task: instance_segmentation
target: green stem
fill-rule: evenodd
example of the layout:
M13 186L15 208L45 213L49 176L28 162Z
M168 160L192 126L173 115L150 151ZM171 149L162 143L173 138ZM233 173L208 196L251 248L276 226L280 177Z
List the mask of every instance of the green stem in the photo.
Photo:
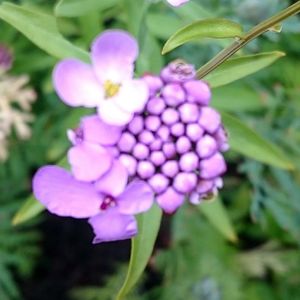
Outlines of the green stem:
M243 47L247 44L254 39L272 28L287 18L298 13L300 10L300 0L294 4L290 6L276 15L262 22L254 27L249 31L242 37L236 39L233 43L223 50L217 55L197 71L197 78L200 79L204 77L215 69L234 54Z

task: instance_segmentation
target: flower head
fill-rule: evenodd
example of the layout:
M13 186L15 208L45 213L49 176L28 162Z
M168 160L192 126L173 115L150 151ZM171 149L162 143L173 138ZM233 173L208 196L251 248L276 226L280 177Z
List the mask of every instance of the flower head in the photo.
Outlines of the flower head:
M166 213L172 213L183 203L185 198L189 198L191 203L196 204L202 200L215 195L222 186L221 176L226 170L226 165L222 153L228 149L227 137L221 122L220 114L209 106L211 94L209 87L205 82L195 79L195 71L193 67L180 61L175 61L162 70L160 77L148 74L143 77L149 86L150 96L145 111L141 114L136 114L132 121L125 127L117 145L119 152L119 160L126 166L129 173L132 177L147 181L154 191L158 203Z
M136 180L127 185L128 178L126 169L121 163L116 160L112 163L110 170L94 182L85 182L77 180L71 173L57 166L46 166L41 168L36 174L33 181L33 187L34 193L37 199L46 206L49 211L60 216L67 216L77 218L89 218L89 222L93 229L95 234L94 243L119 240L131 238L137 233L137 224L134 215L147 210L151 207L153 200L153 193L147 184L141 181Z
M61 99L68 105L73 106L96 107L101 118L105 123L116 125L122 125L126 124L131 120L134 113L142 111L147 100L148 96L148 89L145 83L139 79L133 79L134 63L138 55L138 46L136 40L126 32L119 30L109 30L97 37L94 41L91 48L91 65L82 62L76 59L66 59L60 62L56 67L53 74L54 85L57 92Z
M134 215L148 210L151 206L155 194L158 205L167 213L172 213L181 206L187 197L192 204L198 204L201 200L209 198L216 194L223 184L221 176L227 169L222 153L228 149L227 137L219 113L209 106L211 94L208 84L197 79L194 67L181 61L175 61L163 69L159 76L147 74L140 80L141 86L146 86L148 98L144 101L145 109L131 112L129 123L125 125L121 122L107 124L105 119L95 115L84 117L77 129L68 131L68 137L73 144L68 153L68 159L71 166L71 173L53 165L41 168L34 177L33 186L34 194L51 212L61 216L69 216L77 218L88 218L95 234L94 243L130 238L138 232ZM102 81L108 97L119 92L119 87L113 85L120 74L111 72L113 81ZM69 99L76 99L77 103L83 100L75 94ZM112 70L108 66L107 73ZM111 61L112 66L116 61Z

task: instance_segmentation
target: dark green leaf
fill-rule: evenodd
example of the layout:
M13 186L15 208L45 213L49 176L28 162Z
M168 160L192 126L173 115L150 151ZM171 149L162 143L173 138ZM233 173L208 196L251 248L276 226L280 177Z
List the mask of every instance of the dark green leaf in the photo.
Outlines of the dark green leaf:
M155 204L149 211L145 213L138 216L138 227L139 231L137 236L132 239L132 246L129 267L125 281L122 287L117 296L117 300L121 300L125 299L125 298L136 283L142 274L151 256L158 232L160 225L162 213L161 209Z
M211 201L204 202L198 205L199 210L203 213L208 220L225 238L232 242L237 242L237 236L234 229L233 225L223 204L219 197Z
M87 52L75 46L65 39L63 37L58 31L55 18L51 15L31 10L6 2L0 5L0 18L7 22L18 30L39 47L51 55L61 59L71 57L77 58L89 62L89 56Z
M161 13L150 13L148 14L147 15L147 28L148 26L150 32L156 37L166 40L167 39L173 34L175 30L179 30L184 24L182 20L179 18L173 15L169 15Z
M214 89L212 95L212 100L211 105L218 110L241 112L242 111L253 111L258 110L264 107L263 97L259 91L257 91L250 87L242 84L236 84L235 83L228 85L224 86Z
M84 15L90 13L90 12L99 10L99 11L112 7L117 4L120 0L83 0L85 1L79 0L60 0L56 6L55 9L55 15L59 16L60 17L75 17Z
M229 135L229 142L232 150L233 150L258 161L281 168L286 169L292 169L294 168L293 164L285 154L277 146L266 140L245 124L238 119L228 114L223 112L222 115L222 119L225 127Z
M218 39L223 38L227 38L240 37L243 32L242 27L237 23L229 20L223 19L206 19L194 22L180 29L168 39L163 48L162 53L164 54L185 43L196 40L206 38L216 38Z
M227 60L215 70L213 71L203 79L209 83L211 87L216 87L224 85L232 82L242 78L258 71L268 66L277 60L285 55L283 52L275 51L271 52L268 52L251 55L243 56Z

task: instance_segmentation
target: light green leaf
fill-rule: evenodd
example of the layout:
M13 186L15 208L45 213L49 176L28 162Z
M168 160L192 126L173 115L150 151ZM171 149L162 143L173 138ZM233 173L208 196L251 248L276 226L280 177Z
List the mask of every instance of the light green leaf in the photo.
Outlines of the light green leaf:
M294 168L293 164L285 154L277 146L266 140L245 124L238 119L224 112L222 114L222 120L225 127L229 135L229 142L231 149L244 155L261 162L277 167L284 169L292 169Z
M198 205L199 210L203 213L210 223L212 225L227 239L232 242L237 242L238 239L234 229L233 225L223 204L219 197L217 197L217 198L211 201L204 202Z
M31 10L19 6L5 2L0 5L0 18L14 27L18 30L39 47L51 55L60 59L72 57L80 59L87 62L89 61L89 56L87 52L75 46L65 39L63 37L58 31L55 18L51 15Z
M234 83L229 85L219 87L214 89L212 94L212 98L211 105L217 109L217 110L221 110L229 112L256 111L263 108L264 104L263 97L260 92L246 85L238 83Z
M146 70L155 74L159 73L163 66L163 58L161 55L160 50L160 46L157 40L149 33L147 33L145 37L143 42L143 46L141 48L140 54L136 63L136 66L137 74L143 74Z
M181 19L192 21L196 21L200 19L204 19L211 18L215 17L215 13L210 11L205 8L205 4L201 5L202 4L195 2L197 1L191 1L187 3L186 4L179 7L174 7L174 13L180 16L180 20Z
M115 5L120 1L118 0L64 0L60 0L56 6L55 9L55 15L61 17L75 17L84 15L89 13L93 11L101 11L109 8L114 6Z
M20 209L16 214L13 219L12 222L13 225L18 225L27 221L35 217L45 210L45 208L40 202L36 200L34 196L32 194L25 202Z
M240 37L243 32L241 25L237 23L230 20L224 19L207 19L194 22L180 29L174 34L170 37L163 47L162 54L169 52L175 48L187 42L205 38L214 38L218 39L223 38L227 38Z
M173 34L175 30L179 30L184 24L182 20L174 15L170 15L163 13L148 13L147 16L147 26L149 30L154 36L164 40L166 40Z
M277 51L267 52L251 55L243 56L227 60L215 70L207 75L204 79L206 81L210 84L211 87L216 87L221 86L242 78L258 71L268 66L274 62L281 57L285 56L285 53Z
M160 225L162 213L161 209L155 204L148 212L137 216L138 220L138 235L132 239L132 246L128 272L124 283L116 298L117 300L121 300L125 299L125 298L136 283L142 274L151 256L158 232Z
M25 202L16 214L13 219L12 222L13 225L18 225L27 221L28 221L34 217L35 217L45 210L45 208L32 194ZM64 157L59 161L58 165L62 167L67 168L68 166L68 162L66 157Z

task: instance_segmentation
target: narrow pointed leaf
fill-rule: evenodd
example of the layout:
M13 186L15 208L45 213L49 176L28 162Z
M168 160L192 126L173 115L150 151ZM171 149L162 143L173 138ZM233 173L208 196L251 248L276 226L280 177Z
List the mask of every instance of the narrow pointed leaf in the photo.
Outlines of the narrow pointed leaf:
M223 112L222 117L223 123L229 135L229 142L232 150L242 154L258 161L277 167L284 169L292 169L294 168L293 164L280 148L265 139L258 134L241 121L234 117L229 114Z
M204 202L199 205L198 206L198 207L201 212L214 227L227 239L232 242L237 242L238 239L232 223L226 210L222 202L218 196L217 198L211 201Z
M232 84L216 88L213 91L211 105L218 110L230 112L255 111L261 109L265 106L262 93L255 91L252 87L239 83L232 83Z
M151 256L160 226L162 213L161 209L155 204L149 211L145 213L138 216L138 227L139 231L137 236L132 239L132 245L131 254L127 276L123 285L117 296L116 300L123 300L128 294L137 282L141 276Z
M240 37L243 32L241 25L237 23L230 20L222 19L207 19L194 22L180 29L174 34L173 34L165 44L162 51L162 55L168 52L183 44L188 42L205 38L216 38L214 39L227 38Z
M5 2L0 5L0 18L14 27L23 34L40 48L49 54L59 59L70 57L77 58L89 62L89 56L87 52L75 46L65 39L59 32L56 23L56 19L51 15L31 10L20 6Z
M204 76L204 80L208 82L211 87L215 87L222 86L247 76L260 70L268 66L286 54L282 53L284 52L274 51L272 52L266 52L253 55L242 56L236 58L230 59L225 62L205 77Z
M32 194L25 202L16 214L13 219L12 222L13 225L18 225L27 221L35 217L45 210L45 208Z
M56 6L55 9L55 15L61 17L76 17L84 15L90 13L90 12L99 10L99 11L112 7L117 4L120 0L83 0L85 1L79 0L60 0Z

